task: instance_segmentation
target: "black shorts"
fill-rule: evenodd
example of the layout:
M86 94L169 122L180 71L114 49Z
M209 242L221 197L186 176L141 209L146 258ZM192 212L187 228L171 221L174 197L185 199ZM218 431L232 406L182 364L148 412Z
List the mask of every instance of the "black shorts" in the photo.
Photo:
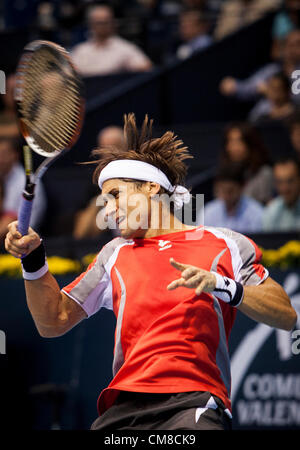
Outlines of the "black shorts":
M113 405L94 421L91 427L92 430L114 431L115 430L228 430L232 428L231 423L231 419L222 401L208 392L188 392L167 394L149 393L142 393L122 391Z

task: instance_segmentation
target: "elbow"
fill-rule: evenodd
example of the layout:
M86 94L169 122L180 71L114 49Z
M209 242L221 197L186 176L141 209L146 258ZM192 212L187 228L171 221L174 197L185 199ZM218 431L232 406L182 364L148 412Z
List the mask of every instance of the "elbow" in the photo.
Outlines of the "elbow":
M285 318L284 325L282 328L287 331L291 331L295 326L297 322L297 314L293 307L291 307L290 306L289 311Z
M43 326L39 324L35 324L38 332L41 337L46 338L52 338L59 337L65 334L69 329L69 327L65 324L60 324L56 326Z
M46 338L53 338L58 337L64 334L64 333L61 332L61 330L59 331L55 329L47 329L39 327L37 327L38 332L41 337Z

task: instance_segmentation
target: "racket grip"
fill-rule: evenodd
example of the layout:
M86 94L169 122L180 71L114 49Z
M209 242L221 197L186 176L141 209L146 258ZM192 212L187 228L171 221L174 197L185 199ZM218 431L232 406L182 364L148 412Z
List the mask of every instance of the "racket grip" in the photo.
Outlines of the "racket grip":
M23 236L27 234L28 232L30 221L33 202L33 198L30 199L26 199L23 194L21 201L19 210L18 215L18 230L21 234Z

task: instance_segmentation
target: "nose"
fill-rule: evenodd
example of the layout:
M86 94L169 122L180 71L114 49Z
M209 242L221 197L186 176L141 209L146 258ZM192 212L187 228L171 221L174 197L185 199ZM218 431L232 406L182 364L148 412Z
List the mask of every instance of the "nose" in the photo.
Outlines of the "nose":
M105 219L113 218L113 215L116 214L117 208L116 201L114 200L108 200L105 206Z

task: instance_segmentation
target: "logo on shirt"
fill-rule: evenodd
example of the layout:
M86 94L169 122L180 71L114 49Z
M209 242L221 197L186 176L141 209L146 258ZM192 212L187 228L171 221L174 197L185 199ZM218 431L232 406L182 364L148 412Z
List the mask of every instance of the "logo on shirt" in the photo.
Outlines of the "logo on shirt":
M171 245L170 241L159 240L158 244L159 248L160 246L159 251L165 250L172 247L172 243Z

